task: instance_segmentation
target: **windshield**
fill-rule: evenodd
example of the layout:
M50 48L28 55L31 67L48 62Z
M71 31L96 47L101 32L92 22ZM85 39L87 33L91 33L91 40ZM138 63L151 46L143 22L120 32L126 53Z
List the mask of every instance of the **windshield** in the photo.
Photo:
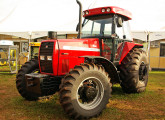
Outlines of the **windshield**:
M103 36L107 35L110 36L112 32L112 18L107 18L105 19L93 20L85 19L84 22L82 30L82 35L83 37L92 36Z

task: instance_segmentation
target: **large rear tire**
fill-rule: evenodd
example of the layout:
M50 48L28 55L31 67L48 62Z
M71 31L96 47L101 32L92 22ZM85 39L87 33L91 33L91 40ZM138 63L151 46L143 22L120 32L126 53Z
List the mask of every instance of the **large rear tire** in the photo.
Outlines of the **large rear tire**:
M106 106L110 97L111 91L111 86L110 79L105 71L103 67L98 66L94 64L84 64L79 66L75 66L73 70L70 71L68 75L66 75L62 81L60 93L60 103L61 103L64 110L68 115L74 119L87 119L93 117L98 116Z
M119 67L120 70L121 86L124 92L129 93L139 93L145 91L147 85L148 79L148 72L149 70L148 65L148 61L146 53L142 50L138 48L134 48L134 49L130 51L121 63L121 65Z
M17 89L21 96L27 100L32 101L34 100L38 100L39 95L38 97L36 94L28 92L27 90L26 83L27 85L25 78L25 74L34 73L39 72L39 65L37 60L29 60L31 61L26 62L21 68L18 72L17 76L16 77L16 85Z

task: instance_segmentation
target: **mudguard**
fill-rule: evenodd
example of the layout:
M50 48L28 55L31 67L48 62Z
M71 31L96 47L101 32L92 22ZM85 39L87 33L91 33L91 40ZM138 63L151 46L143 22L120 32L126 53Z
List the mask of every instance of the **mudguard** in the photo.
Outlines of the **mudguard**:
M120 80L119 75L117 71L117 69L113 63L107 59L103 57L97 56L82 56L80 57L84 57L87 63L89 60L91 62L92 61L96 64L100 64L104 67L106 71L109 75L111 79L111 83L120 83Z
M141 44L139 44L131 42L125 42L124 47L122 51L121 57L119 63L120 65L122 61L126 56L129 52L131 50L134 48L143 48L143 45Z

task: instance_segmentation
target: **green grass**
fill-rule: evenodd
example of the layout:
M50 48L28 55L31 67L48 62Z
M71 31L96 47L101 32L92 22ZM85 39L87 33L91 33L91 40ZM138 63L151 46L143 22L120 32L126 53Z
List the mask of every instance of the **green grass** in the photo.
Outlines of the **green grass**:
M25 116L29 119L31 120L40 119L53 119L54 115L56 118L57 119L66 119L62 116L64 116L63 111L60 105L60 104L57 103L58 100L56 99L54 99L55 97L54 98L46 102L39 102L31 101L33 102L26 101L22 98L21 97L17 97L15 98L11 101L11 105L14 107L16 111L15 112L16 116L19 116L20 118ZM21 110L23 111L20 111Z
M16 70L16 66L11 66L11 71L9 65L8 66L4 65L5 66L0 66L0 74L10 74L12 69L12 71L15 71ZM17 69L20 69L21 67L21 65L19 65L18 64Z
M158 119L162 120L165 119L165 72L156 71L152 71L149 75L149 79L147 88L145 92L138 94L124 94L120 86L121 85L114 85L113 88L112 96L109 101L105 110L103 110L102 114L96 118L92 118L91 120L110 120L108 119L115 120L132 120L149 119L153 120ZM0 120L9 120L7 119L14 120L18 119L21 120L68 120L69 118L64 112L59 102L58 94L56 94L48 100L45 99L37 101L27 101L20 96L15 86L15 79L16 75L6 75L0 74L0 86L1 84L0 91Z

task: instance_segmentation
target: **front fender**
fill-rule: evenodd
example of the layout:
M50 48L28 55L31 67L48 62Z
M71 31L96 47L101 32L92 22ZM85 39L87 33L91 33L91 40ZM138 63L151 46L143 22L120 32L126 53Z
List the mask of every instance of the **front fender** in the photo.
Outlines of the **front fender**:
M111 79L111 83L120 83L120 79L119 75L117 71L117 69L113 63L107 59L103 57L97 56L81 56L85 58L86 62L90 61L91 63L91 61L95 63L96 64L100 64L104 67L106 71L109 75Z
M125 42L124 47L122 51L122 52L119 63L120 65L122 61L126 56L129 52L131 50L136 47L137 48L143 48L143 45L141 44L139 44L131 42Z

